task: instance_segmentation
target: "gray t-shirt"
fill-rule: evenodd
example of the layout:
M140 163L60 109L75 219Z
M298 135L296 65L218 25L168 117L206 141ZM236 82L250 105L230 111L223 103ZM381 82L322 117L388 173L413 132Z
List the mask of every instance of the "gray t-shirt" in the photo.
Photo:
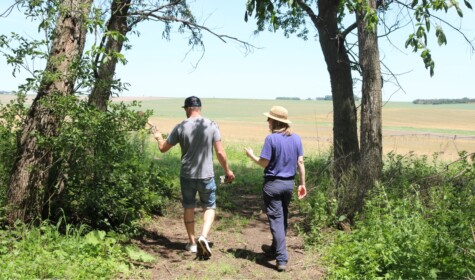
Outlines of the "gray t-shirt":
M180 144L182 157L181 158L181 169L180 176L190 179L202 179L214 177L213 164L213 144L216 142L221 140L221 138L218 126L215 122L203 117L198 117L194 118L189 118L174 127L167 139L167 142L172 145Z

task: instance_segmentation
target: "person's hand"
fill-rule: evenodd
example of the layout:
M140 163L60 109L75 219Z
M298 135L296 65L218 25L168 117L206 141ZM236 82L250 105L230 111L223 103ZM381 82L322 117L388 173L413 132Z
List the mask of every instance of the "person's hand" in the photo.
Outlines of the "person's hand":
M303 199L306 195L307 193L305 185L299 185L298 188L298 197L299 199Z
M155 124L152 128L153 134L156 139L159 140L163 139L163 137L161 133L156 125Z
M253 150L250 148L245 148L246 152L246 155L250 158L252 159L254 155Z
M235 180L235 176L233 172L230 170L226 172L225 179L225 183L231 183Z

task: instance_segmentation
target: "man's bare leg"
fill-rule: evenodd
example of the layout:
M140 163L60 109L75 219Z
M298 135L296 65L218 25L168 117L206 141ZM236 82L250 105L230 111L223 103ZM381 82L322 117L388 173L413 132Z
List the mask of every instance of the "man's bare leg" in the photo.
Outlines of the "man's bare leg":
M205 209L204 216L204 220L202 232L202 237L203 235L206 239L209 232L214 221L215 215L215 209Z
M194 208L185 208L184 211L184 221L188 236L190 245L191 244L195 244L195 240L194 223Z

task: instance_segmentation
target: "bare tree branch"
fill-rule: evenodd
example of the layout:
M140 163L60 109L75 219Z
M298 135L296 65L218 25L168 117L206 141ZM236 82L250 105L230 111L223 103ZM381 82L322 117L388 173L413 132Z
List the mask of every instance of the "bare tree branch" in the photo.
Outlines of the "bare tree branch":
M356 28L357 28L357 24L356 22L352 24L345 29L341 34L342 37L345 38L346 38L346 36Z
M8 17L11 13L13 11L14 7L18 5L18 3L15 3L13 4L6 9L5 11L0 14L0 17Z
M245 46L246 50L246 53L250 53L253 48L260 49L253 45L234 37L227 35L220 34L216 33L207 27L202 25L197 24L188 20L185 20L180 18L168 16L161 16L151 13L145 12L147 13L141 12L134 12L129 14L132 16L139 16L139 18L134 22L138 23L140 18L140 20L148 19L152 19L157 21L174 22L181 23L188 27L190 30L197 29L204 30L213 35L222 41L222 42L227 43L225 39L229 39L237 42ZM148 17L144 17L145 14Z

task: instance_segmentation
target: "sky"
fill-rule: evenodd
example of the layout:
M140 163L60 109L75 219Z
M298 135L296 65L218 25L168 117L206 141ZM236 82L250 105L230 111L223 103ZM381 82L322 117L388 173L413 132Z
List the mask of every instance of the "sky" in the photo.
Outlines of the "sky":
M124 52L128 64L119 66L116 74L122 81L130 84L128 90L120 96L159 97L183 97L194 95L204 98L274 99L278 97L296 97L304 99L322 97L331 94L329 77L314 27L309 25L310 34L307 42L295 36L286 39L282 32L265 31L255 35L256 24L252 17L247 24L244 20L245 0L196 0L190 2L198 23L206 26L218 34L225 34L247 42L256 47L252 52L247 53L241 45L228 39L224 42L210 34L204 33L205 52L191 51L185 34L181 34L173 30L169 41L162 38L163 25L153 22L139 25L140 36L132 35L130 39L131 49ZM475 97L473 82L475 78L475 58L469 46L460 35L444 27L449 44L440 47L432 39L429 44L435 64L435 75L431 78L419 55L403 47L409 31L400 31L389 41L385 39L380 40L380 56L384 63L397 76L402 89L386 82L383 88L383 100L398 101L412 101L416 99L451 98ZM25 19L21 14L14 13L7 17L0 18L0 34L7 34L13 31L32 37L36 37L36 24ZM14 90L27 78L27 73L22 73L15 79L11 74L11 68L0 56L0 90ZM454 9L448 18L454 26L461 26L469 39L475 40L475 12L464 8L464 17L460 24ZM0 14L11 4L15 0L1 0L0 5ZM360 96L360 84L355 84L354 94ZM37 64L36 68L41 68L42 64Z

